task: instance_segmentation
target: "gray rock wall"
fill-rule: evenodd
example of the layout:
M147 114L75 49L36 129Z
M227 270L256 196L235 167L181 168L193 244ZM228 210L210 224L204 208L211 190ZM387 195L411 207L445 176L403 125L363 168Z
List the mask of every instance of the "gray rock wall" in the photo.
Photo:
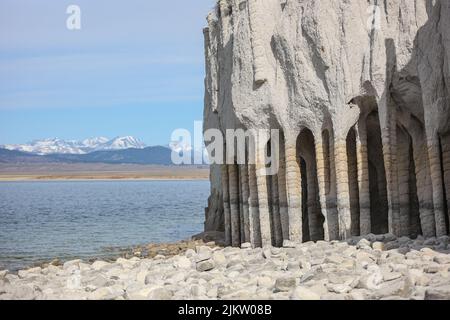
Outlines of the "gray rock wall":
M449 233L450 183L450 129L449 125L450 91L450 0L380 1L344 0L219 0L215 11L208 16L208 27L204 29L206 62L204 129L217 128L225 134L226 129L277 129L281 130L280 169L276 175L267 178L258 174L258 165L214 164L211 170L211 195L206 215L205 230L224 230L229 245L250 240L255 246L267 244L279 245L284 240L344 239L361 234L390 232L397 235L418 236L441 236Z

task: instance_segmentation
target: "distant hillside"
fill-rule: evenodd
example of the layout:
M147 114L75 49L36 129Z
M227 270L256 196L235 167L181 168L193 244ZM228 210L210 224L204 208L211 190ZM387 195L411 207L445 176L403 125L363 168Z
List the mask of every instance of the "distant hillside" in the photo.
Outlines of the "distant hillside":
M168 147L156 146L154 147L150 147L139 149L132 148L123 150L99 151L81 155L65 154L47 155L46 158L53 159L59 161L93 163L100 163L117 164L121 163L136 164L172 165L171 156L171 151Z
M132 148L123 150L97 151L85 154L63 154L39 155L25 152L2 149L0 149L0 162L5 163L50 163L54 162L61 163L95 163L118 164L135 164L158 165L172 165L171 156L172 151L169 148L160 146L154 146L141 149Z
M55 159L48 159L42 156L37 155L29 153L19 151L3 149L0 148L0 163L41 163L45 162L45 163L58 161Z

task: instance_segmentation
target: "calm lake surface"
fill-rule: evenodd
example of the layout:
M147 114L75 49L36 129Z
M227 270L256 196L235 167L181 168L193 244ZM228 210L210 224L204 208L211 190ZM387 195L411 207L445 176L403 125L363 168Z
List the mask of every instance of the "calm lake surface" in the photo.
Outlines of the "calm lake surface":
M81 258L85 259L106 256L111 247L123 247L148 243L173 242L189 238L203 229L204 211L209 191L209 181L51 181L37 182L0 182L0 269L16 270L38 262L50 260L57 257L61 259Z

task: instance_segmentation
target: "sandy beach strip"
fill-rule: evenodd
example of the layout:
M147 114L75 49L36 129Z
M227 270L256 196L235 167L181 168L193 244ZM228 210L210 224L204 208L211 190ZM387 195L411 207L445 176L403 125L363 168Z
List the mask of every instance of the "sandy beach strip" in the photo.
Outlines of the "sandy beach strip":
M0 168L0 181L41 181L64 180L209 180L209 168L206 166L164 166L142 165L122 165L100 164L73 164L31 165L19 165L9 166L1 163Z

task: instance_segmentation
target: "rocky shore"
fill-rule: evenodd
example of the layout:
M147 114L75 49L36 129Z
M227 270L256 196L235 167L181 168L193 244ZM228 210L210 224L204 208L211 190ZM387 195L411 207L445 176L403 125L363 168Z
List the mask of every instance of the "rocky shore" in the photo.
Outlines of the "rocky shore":
M136 256L129 259L120 258L113 262L97 261L91 264L78 260L69 261L60 266L51 265L24 270L14 274L4 271L0 271L0 300L11 299L206 299L278 299L321 300L340 299L351 300L374 299L450 299L450 262L449 237L411 240L405 237L400 238L387 234L353 238L347 241L295 243L285 241L283 248L266 247L253 249L248 243L239 248L199 245L172 256L157 254L152 258L140 258Z

